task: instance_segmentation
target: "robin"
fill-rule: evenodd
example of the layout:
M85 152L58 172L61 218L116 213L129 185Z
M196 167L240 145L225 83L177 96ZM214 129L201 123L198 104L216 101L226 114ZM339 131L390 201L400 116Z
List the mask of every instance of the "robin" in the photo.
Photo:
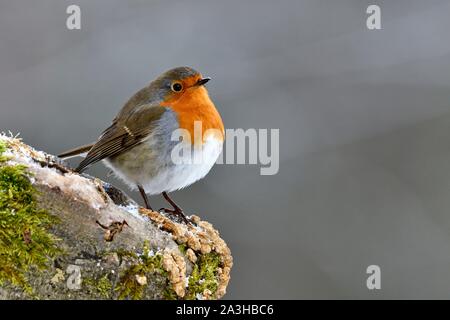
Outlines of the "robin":
M177 215L185 222L189 223L182 209L170 198L168 193L188 186L204 177L210 170L221 153L224 139L224 126L220 115L210 98L204 84L211 80L190 67L179 67L167 71L131 97L122 108L111 124L101 135L95 143L79 147L63 153L58 157L67 159L72 157L86 155L75 170L80 173L101 160L114 174L133 189L138 189L148 209L152 210L147 195L162 194L173 209L160 209L170 214ZM201 161L173 161L173 151L180 143L187 151L180 157L196 157L200 154ZM180 140L173 139L173 134L177 129L185 133ZM200 123L201 135L194 135Z

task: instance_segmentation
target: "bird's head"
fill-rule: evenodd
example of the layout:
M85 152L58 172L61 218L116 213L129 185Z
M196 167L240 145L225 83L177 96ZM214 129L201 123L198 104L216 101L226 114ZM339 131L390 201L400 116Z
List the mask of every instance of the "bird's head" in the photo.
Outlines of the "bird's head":
M178 67L167 71L154 80L149 86L158 91L160 97L164 104L171 104L179 102L183 97L183 100L194 97L201 99L203 95L206 98L208 96L206 88L203 86L211 79L207 77L203 77L198 71L188 67Z

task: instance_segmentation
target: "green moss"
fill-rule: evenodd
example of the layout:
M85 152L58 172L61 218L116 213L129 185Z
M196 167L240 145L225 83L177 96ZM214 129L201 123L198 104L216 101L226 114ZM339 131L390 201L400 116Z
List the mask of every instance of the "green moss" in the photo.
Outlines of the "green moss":
M87 286L88 290L95 295L105 299L111 299L112 295L112 291L113 285L107 274L103 275L99 280L88 278L83 279L83 284Z
M5 156L2 154L6 151L7 147L4 141L0 141L0 163L4 162L8 160L6 156Z
M163 295L164 299L169 300L175 300L179 299L176 293L173 289L168 279L168 273L162 268L162 254L149 255L150 250L146 241L141 255L125 250L119 250L116 252L121 259L127 257L137 261L125 270L121 275L118 283L114 290L119 294L118 299L130 299L137 300L143 298L147 285L138 284L136 276L143 277L147 277L147 282L157 282L153 277L158 275L162 277ZM191 300L196 299L198 294L202 294L207 289L213 293L218 289L218 269L221 264L221 259L219 254L212 252L204 255L199 255L197 262L193 265L193 269L188 281L188 285L184 299ZM181 252L185 253L188 248L184 245L180 245L179 248Z
M207 289L213 293L217 290L218 286L218 276L217 272L221 262L220 259L220 255L214 252L210 252L212 253L204 254L199 256L197 261L193 268L192 272L189 278L187 294L186 293L185 299L196 299L197 294L201 294Z
M7 283L20 287L30 294L32 290L27 280L26 274L32 267L40 270L47 269L51 258L56 256L60 251L56 246L57 239L47 231L58 219L50 215L44 210L38 209L35 197L37 191L33 187L29 179L30 175L24 165L6 165L7 158L3 154L7 147L5 142L0 141L0 262L0 285Z
M188 248L186 244L179 244L178 247L180 251L182 254L186 254L186 252Z
M178 297L175 291L172 287L173 286L168 285L167 286L163 292L164 299L167 300L178 300Z
M127 298L135 300L142 298L147 287L147 284L140 284L138 281L136 276L141 277L147 277L147 281L148 283L151 276L161 275L167 280L167 272L163 269L162 264L163 257L159 252L151 256L148 242L145 241L141 255L137 255L133 253L126 253L126 256L137 257L137 262L124 271L120 278L119 282L115 289L119 294L118 298L121 299L128 299ZM121 252L122 256L125 252Z
M123 260L121 259L127 258L138 259L138 255L135 253L131 251L126 250L122 248L118 248L118 249L114 251L118 256L121 262Z

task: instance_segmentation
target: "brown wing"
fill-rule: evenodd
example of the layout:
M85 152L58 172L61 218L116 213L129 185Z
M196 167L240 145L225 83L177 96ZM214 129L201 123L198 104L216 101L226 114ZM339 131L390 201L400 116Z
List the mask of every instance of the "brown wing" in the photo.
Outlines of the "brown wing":
M58 157L64 159L68 159L72 157L80 155L89 151L93 146L92 142L91 144L80 146L79 147L68 150L58 155Z
M75 171L81 172L90 166L106 158L116 156L130 149L139 144L154 130L156 123L167 109L164 107L153 105L143 105L138 107L126 118L120 117L114 121L112 125L104 131L97 142L93 146L88 153L86 157L79 165Z

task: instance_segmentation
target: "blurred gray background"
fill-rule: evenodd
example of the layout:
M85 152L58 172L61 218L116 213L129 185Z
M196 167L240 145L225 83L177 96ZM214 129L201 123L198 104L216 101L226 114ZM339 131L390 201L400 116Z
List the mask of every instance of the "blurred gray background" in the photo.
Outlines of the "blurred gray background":
M274 176L259 176L259 166L217 165L205 180L172 195L189 212L195 212L215 225L231 247L235 263L226 298L449 298L450 289L450 1L281 0L183 1L103 0L62 1L0 0L0 130L19 132L26 142L53 153L95 140L130 96L166 69L181 65L191 66L212 77L208 88L222 115L227 128L280 128L280 172ZM66 6L77 3L82 9L82 30L70 31L65 28ZM379 4L382 11L382 31L369 31L366 27L366 9L369 4ZM366 287L366 267L371 264L380 265L382 273L382 290L369 291ZM100 163L88 172L106 179L106 170ZM155 208L164 205L159 197L152 197Z

